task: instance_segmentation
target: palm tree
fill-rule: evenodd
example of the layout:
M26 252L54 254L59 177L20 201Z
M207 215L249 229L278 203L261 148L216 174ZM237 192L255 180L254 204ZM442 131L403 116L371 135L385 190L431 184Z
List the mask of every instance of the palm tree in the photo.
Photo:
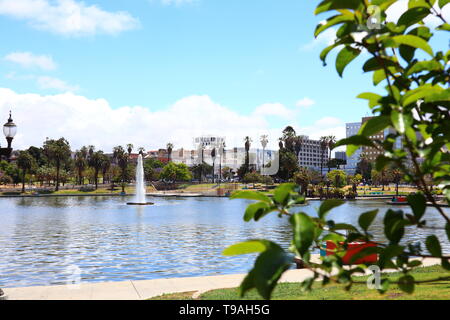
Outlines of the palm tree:
M171 162L171 157L174 146L172 143L168 143L166 147L167 147L168 159L169 162Z
M304 136L296 136L294 140L294 148L298 162L300 160L299 158L299 154L302 148L304 141Z
M117 162L121 170L122 184L122 192L125 192L125 184L126 172L128 165L128 156L126 152L122 146L118 146L113 149L113 157Z
M131 155L132 151L134 147L133 144L129 143L131 144L127 144L127 150L129 155Z
M321 136L319 142L320 140L320 148L321 152L320 159L320 168L321 176L323 176L323 169L324 157L328 144L328 138L325 136Z
M105 155L103 158L102 165L102 170L103 184L107 183L106 182L106 177L107 173L111 166L111 161L109 157Z
M25 191L25 177L27 172L31 171L31 170L35 165L35 160L28 151L20 151L19 155L17 159L17 165L22 171L22 193L26 192Z
M65 138L61 138L57 140L52 140L47 138L43 145L44 152L50 161L54 163L56 167L56 184L55 191L59 191L60 173L61 165L69 159L70 159L71 153L69 142Z
M251 145L252 140L251 139L249 136L246 136L244 140L245 142L245 153L246 151L245 163L246 171L250 170L249 169L249 163L250 159L249 156L249 152Z
M329 150L328 167L328 172L332 171L331 170L331 157L332 151L334 148L336 144L336 137L332 135L331 135L327 137L327 146Z
M83 172L86 168L87 164L86 158L87 154L87 148L86 150L86 154L83 150L77 151L76 151L75 155L75 159L74 163L77 170L78 176L78 183L81 185L83 185Z
M395 182L396 188L396 195L398 198L399 194L399 186L402 176L402 172L401 170L397 168L393 168L392 171L392 177L394 184Z
M95 189L97 190L98 186L98 175L103 166L103 164L105 156L103 152L104 151L95 151L97 152L93 152L89 160L89 165L93 168L94 172Z
M211 157L213 161L213 169L212 173L213 179L213 183L215 183L215 166L216 152L216 148L213 148L211 152Z

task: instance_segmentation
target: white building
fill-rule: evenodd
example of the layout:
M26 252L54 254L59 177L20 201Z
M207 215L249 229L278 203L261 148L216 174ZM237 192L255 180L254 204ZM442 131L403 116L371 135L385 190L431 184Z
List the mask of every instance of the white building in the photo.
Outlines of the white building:
M320 172L322 165L323 171L327 168L329 156L329 151L328 147L322 150L319 140L311 140L308 136L304 136L302 145L300 151L298 155L299 166L304 167L315 170Z

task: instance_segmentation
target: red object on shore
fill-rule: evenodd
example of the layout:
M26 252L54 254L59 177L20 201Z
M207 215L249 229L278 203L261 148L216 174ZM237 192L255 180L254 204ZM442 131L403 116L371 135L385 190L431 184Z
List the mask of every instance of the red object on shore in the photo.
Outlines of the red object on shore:
M407 197L396 197L395 199L395 203L396 202L406 203L407 201Z
M350 262L353 256L362 250L368 247L377 247L376 243L370 242L353 242L348 245L347 253L343 258L343 263L346 265L350 265ZM357 260L352 264L375 263L378 261L378 254L372 254ZM331 241L327 241L327 247L326 255L333 255L336 248L336 244Z

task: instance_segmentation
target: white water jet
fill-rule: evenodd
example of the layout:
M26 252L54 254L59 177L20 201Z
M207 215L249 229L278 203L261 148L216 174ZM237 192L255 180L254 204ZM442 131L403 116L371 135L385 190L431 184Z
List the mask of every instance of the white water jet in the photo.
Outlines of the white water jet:
M136 170L136 184L135 199L135 203L138 204L146 204L146 187L144 178L143 159L142 155L140 153L139 155Z

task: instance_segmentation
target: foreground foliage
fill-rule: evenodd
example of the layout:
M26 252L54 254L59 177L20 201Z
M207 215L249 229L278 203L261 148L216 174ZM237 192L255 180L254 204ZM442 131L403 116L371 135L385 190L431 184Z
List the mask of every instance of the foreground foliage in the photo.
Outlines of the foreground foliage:
M338 74L342 76L347 65L359 56L366 59L362 71L372 73L374 85L384 84L385 94L366 92L358 96L367 100L374 117L363 124L358 135L337 142L335 147L347 145L347 154L351 155L362 146L375 148L385 153L376 160L376 169L379 173L386 167L395 167L406 181L416 185L420 193L407 197L413 214L407 214L403 211L389 210L384 214L384 233L387 241L362 251L355 259L375 253L379 255L378 267L382 270L392 268L401 272L401 276L395 280L384 277L377 291L386 292L390 285L396 284L403 292L412 293L419 281L411 270L421 265L420 261L410 261L409 256L440 258L443 269L450 270L450 256L443 255L440 239L431 234L424 242L404 242L405 228L420 228L443 229L450 239L450 218L437 203L432 192L433 185L440 185L445 196L450 200L450 94L448 87L450 80L449 68L450 51L445 52L431 46L431 40L436 33L448 40L450 26L442 15L443 6L449 5L449 0L409 0L407 9L396 23L386 22L386 10L399 0L323 0L316 8L316 14L334 12L326 21L318 25L315 32L316 37L329 28L338 26L335 43L323 50L320 57L325 62L328 55L333 49L339 49L335 63ZM243 219L256 221L273 212L282 217L288 218L293 230L292 244L288 252L275 243L265 240L253 240L231 246L224 251L225 255L259 253L253 268L241 284L240 295L254 289L264 298L269 299L281 276L292 264L294 254L300 257L315 275L301 284L302 289L311 291L314 281L322 275L324 286L331 283L344 284L348 291L355 282L352 275L365 269L368 265L360 265L345 269L342 260L349 243L356 241L372 241L370 227L379 210L361 213L358 225L345 224L326 218L332 209L343 203L339 201L324 201L315 217L302 212L293 212L295 204L302 200L292 198L292 192L299 190L295 184L285 184L276 189L272 199L250 192L238 192L233 197L258 201L249 206ZM310 261L311 251L318 248L326 241L332 241L337 244L336 254L323 259L322 264L315 264ZM442 225L430 227L426 223L426 212L427 202L431 203L442 217ZM433 31L424 21L431 18L438 22ZM371 137L385 130L385 140L375 140ZM434 281L450 280L450 273L446 278ZM338 270L338 274L331 274L332 269Z

